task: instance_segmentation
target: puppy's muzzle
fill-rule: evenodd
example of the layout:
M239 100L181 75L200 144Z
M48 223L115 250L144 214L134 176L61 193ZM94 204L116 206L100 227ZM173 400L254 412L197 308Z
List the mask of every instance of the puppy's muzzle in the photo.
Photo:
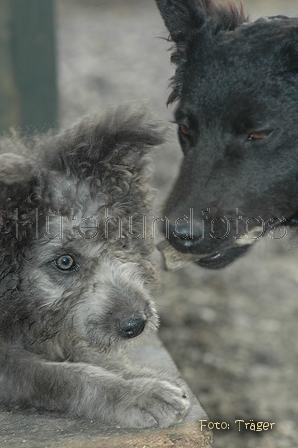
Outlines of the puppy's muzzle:
M127 339L133 338L141 334L143 331L145 327L146 323L146 319L147 318L138 316L139 317L133 316L130 317L117 320L117 325L119 333L123 338L129 338Z

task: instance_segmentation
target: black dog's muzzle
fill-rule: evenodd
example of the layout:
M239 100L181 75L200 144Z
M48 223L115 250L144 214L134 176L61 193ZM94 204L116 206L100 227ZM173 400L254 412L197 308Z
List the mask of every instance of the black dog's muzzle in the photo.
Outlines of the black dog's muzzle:
M201 230L198 225L193 225L190 234L190 228L189 224L181 223L177 223L174 225L171 223L169 223L168 236L170 244L178 251L184 253L192 253L194 254L199 253L195 250L202 239L203 235Z
M221 248L211 248L205 245L205 250L203 249L204 231L195 222L190 230L190 224L182 222L174 225L170 222L168 228L163 230L166 235L170 244L179 252L186 254L198 255L198 258L193 261L202 267L210 269L220 269L228 265L236 259L241 256L249 249L249 245L244 244L240 246L235 246L233 247L229 246Z

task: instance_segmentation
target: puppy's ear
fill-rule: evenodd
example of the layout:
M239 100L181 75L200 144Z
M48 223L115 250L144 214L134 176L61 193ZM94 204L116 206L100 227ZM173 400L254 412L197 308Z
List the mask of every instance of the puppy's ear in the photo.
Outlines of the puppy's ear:
M50 168L61 172L74 174L78 179L92 176L103 177L112 166L126 166L132 171L137 171L140 163L145 155L149 152L151 148L164 143L165 127L151 117L146 108L134 111L124 105L116 110L109 111L102 116L96 115L87 117L74 125L70 129L63 131L58 136L56 152L50 162Z
M25 183L36 175L37 173L32 163L24 158L23 156L10 153L5 153L0 155L0 183L3 183L4 185L21 184Z
M36 206L39 181L39 170L35 167L33 163L24 157L13 153L5 153L0 155L0 210L6 210L8 214L17 208L21 211L27 214L30 209Z
M40 198L41 178L39 169L30 161L26 157L12 153L4 153L0 155L0 260L7 259L13 259L16 254L15 249L22 241L30 236L34 227L34 222Z
M194 31L198 31L205 23L215 34L221 30L231 31L248 19L241 2L239 10L233 1L223 5L216 3L212 0L155 0L168 29L172 40L177 43L181 43L187 41Z
M141 109L133 110L124 105L115 111L108 113L106 118L100 123L101 132L102 146L103 152L108 160L115 164L125 165L136 169L143 158L147 154L155 147L164 143L166 130L165 126L153 117L150 111L145 106Z

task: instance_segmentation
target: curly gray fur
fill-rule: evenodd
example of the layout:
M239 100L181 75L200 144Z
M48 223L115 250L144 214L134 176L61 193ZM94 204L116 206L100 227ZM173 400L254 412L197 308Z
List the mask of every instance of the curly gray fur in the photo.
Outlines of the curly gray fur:
M132 112L124 106L103 116L88 116L61 133L22 139L15 131L0 140L0 257L1 261L0 282L0 403L6 407L35 408L106 420L124 426L168 426L182 419L189 405L188 393L177 378L168 379L165 373L142 367L133 371L124 361L123 350L141 333L146 334L157 329L158 320L154 304L146 288L146 283L154 283L158 280L150 259L153 248L153 240L140 237L144 221L142 217L148 213L151 205L148 183L148 153L151 148L162 143L164 138L164 129L143 111ZM129 229L129 218L134 216L134 234Z

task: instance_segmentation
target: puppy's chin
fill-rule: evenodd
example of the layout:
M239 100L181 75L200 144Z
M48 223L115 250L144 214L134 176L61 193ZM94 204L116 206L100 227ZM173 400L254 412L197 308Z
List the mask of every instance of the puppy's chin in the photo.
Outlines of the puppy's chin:
M106 341L96 344L93 341L92 343L85 341L86 345L96 350L100 353L107 354L114 354L120 353L122 357L122 354L132 348L140 345L146 340L150 339L151 335L157 332L158 326L150 326L150 328L145 328L143 332L137 336L133 338L129 339L119 337L107 342Z

